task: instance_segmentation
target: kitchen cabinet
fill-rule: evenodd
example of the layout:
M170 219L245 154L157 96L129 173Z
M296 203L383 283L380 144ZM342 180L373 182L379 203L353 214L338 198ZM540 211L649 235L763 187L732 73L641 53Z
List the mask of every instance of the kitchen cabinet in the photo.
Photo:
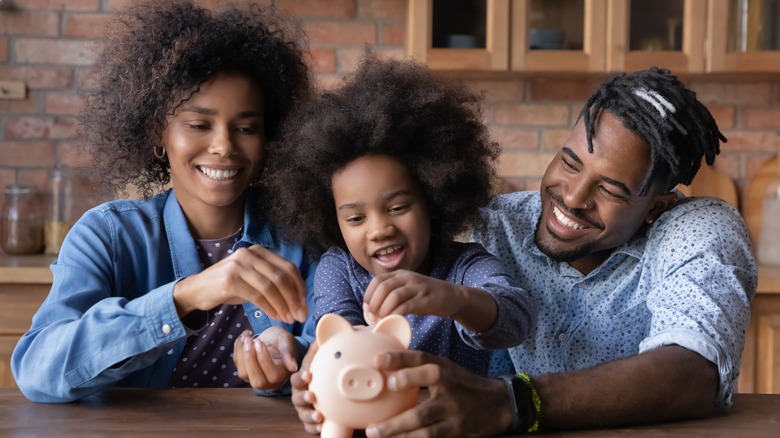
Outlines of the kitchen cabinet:
M705 22L707 5L705 0L657 0L653 1L641 0L610 0L607 9L607 71L632 71L646 68L654 65L667 68L676 73L700 73L704 71L704 53L706 37L706 29Z
M780 72L780 0L708 0L707 22L709 39L706 56L706 71L711 72Z
M407 30L407 51L410 56L428 64L431 68L439 70L507 70L509 59L509 14L510 0L455 0L446 2L433 0L409 0ZM436 9L436 19L434 19L434 5Z
M748 393L780 393L780 267L759 266L759 281L756 295L751 303L751 318L745 341L739 385L739 392Z
M33 316L47 295L51 286L52 278L51 272L48 266L55 258L51 256L23 256L13 257L5 255L0 255L0 387L16 387L15 383L10 370L10 360L13 349L21 336L26 332L30 325Z
M511 39L511 70L518 71L594 72L603 71L605 67L605 43L607 35L607 29L604 22L606 16L607 0L514 0L512 4ZM550 33L559 35L559 39L550 36Z
M407 51L412 58L422 61L437 70L540 72L597 72L632 71L655 65L671 69L674 73L749 72L780 72L780 0L408 0Z
M426 63L432 68L438 70L504 71L510 70L545 71L602 71L604 67L604 42L606 33L603 24L607 0L547 0L543 1L519 0L409 0L407 31L407 52L413 58ZM463 48L450 43L450 36L465 34L473 37L475 47ZM442 26L437 23L468 22L459 28ZM593 27L598 23L602 23L602 27ZM484 5L482 11L478 5Z

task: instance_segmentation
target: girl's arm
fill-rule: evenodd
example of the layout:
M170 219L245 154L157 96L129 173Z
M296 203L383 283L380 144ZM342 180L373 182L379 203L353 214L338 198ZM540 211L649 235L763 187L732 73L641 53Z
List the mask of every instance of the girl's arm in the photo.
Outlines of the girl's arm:
M452 317L458 324L461 337L471 346L481 349L495 349L515 346L527 338L535 321L536 312L529 296L523 289L514 286L514 281L497 258L486 252L480 245L470 244L461 249L461 253L445 281L410 271L402 270L377 275L367 289L364 299L368 311L377 318L393 314L434 315Z

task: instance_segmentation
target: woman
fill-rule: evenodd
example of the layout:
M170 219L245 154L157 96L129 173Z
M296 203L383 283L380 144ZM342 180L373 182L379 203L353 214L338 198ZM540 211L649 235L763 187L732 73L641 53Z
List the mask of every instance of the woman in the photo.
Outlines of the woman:
M311 95L309 71L284 19L259 6L231 7L212 12L186 1L154 0L129 8L112 22L102 51L94 65L95 87L88 90L82 117L86 146L107 186L116 190L133 183L145 199L134 201L112 201L88 211L71 229L52 268L54 278L50 294L35 315L30 330L21 339L12 355L12 371L19 387L31 401L60 402L73 401L115 385L147 387L184 386L245 386L249 380L256 389L278 389L295 369L313 334L307 289L315 267L301 247L282 242L263 218L264 192L259 183L265 144L277 138L280 124L294 105ZM231 353L234 345L241 348L234 365ZM170 182L171 189L153 194ZM246 329L258 334L253 342Z

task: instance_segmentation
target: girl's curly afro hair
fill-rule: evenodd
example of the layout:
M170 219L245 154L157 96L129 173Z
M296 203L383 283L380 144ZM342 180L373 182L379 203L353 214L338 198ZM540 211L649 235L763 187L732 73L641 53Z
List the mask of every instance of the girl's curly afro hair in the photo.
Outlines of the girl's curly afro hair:
M309 70L304 60L304 52L300 46L304 39L299 27L280 15L272 8L263 8L257 5L229 5L213 10L200 7L188 0L151 0L137 4L117 15L107 28L107 34L93 68L94 86L86 90L86 104L80 115L85 147L109 192L122 192L128 184L134 185L145 199L170 181L170 171L167 159L160 160L154 156L154 148L161 148L161 135L166 126L166 118L214 74L225 71L246 73L264 90L266 142L277 139L281 122L296 104L310 97L312 89Z
M362 156L381 155L393 157L406 166L425 194L432 220L433 238L447 240L464 231L479 218L479 208L489 201L496 178L495 162L499 153L498 145L490 139L481 112L482 97L475 94L464 85L439 78L424 65L410 61L382 60L368 50L359 68L338 87L305 104L288 120L280 144L270 149L264 178L268 192L274 195L270 202L272 216L287 238L305 243L316 255L335 245L346 248L338 226L331 186L331 175Z

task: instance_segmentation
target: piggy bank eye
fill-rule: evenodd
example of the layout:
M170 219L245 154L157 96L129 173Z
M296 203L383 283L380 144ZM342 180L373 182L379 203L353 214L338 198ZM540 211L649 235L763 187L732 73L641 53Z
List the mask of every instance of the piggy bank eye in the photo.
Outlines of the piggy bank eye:
M334 356L337 360L338 359L341 357L341 353L342 352L339 351L335 352Z

